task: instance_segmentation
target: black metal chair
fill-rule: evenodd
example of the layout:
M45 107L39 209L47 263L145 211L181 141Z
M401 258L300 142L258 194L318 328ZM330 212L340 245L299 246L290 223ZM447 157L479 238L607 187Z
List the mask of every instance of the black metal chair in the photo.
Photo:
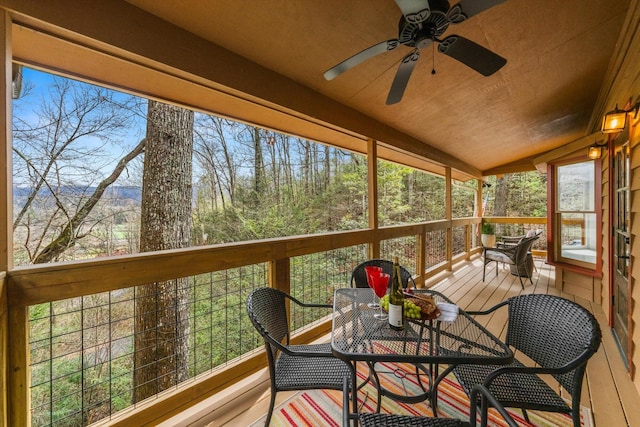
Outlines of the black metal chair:
M370 266L374 266L381 267L385 273L389 274L391 278L393 275L393 269L394 263L391 261L383 259L371 259L361 263L352 271L351 280L351 287L364 288L370 287L368 285L365 267ZM410 286L414 289L416 288L416 284L411 273L404 267L400 266L402 283L404 288Z
M514 271L516 272L522 287L524 289L523 277L529 278L532 284L533 270L527 261L533 243L539 238L539 234L534 236L522 238L518 243L512 246L491 248L484 248L483 282L485 281L486 271L486 266L491 262L496 262L496 277L498 274L498 263L504 263L514 266Z
M253 291L247 298L246 305L248 314L253 324L264 340L268 360L271 388L270 404L265 424L269 425L275 404L276 392L281 391L318 389L330 389L343 390L343 378L349 379L351 370L347 364L333 356L330 344L290 345L290 331L286 305L288 301L302 307L320 307L332 309L332 305L322 304L306 304L282 291L272 288L260 288Z
M453 418L410 416L392 414L372 413L349 414L349 400L348 395L349 385L345 382L343 385L344 389L343 402L343 427L349 426L352 421L359 422L360 427L456 427L475 427L477 420L477 406L488 407L490 406L495 408L505 421L509 427L518 427L518 425L506 410L491 394L484 386L477 386L472 390L469 422ZM481 424L486 426L488 414L488 411L484 412L481 411Z
M537 366L529 367L516 360L510 365L502 366L459 365L451 369L469 396L476 385L483 384L501 405L508 408L513 407L522 409L524 416L528 420L526 409L571 414L574 426L580 427L580 401L582 385L587 362L597 350L601 341L601 331L598 323L592 314L581 306L564 298L543 294L533 294L513 297L485 311L467 313L475 315L482 315L491 313L503 306L508 306L508 318L506 343L532 360ZM548 385L539 375L552 375L571 397L571 407L566 403L555 390Z

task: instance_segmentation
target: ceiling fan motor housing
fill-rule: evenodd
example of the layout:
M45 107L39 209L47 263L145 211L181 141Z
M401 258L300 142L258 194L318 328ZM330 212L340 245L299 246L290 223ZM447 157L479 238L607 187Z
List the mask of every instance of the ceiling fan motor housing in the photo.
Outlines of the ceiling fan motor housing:
M428 46L434 41L439 41L438 37L443 34L451 23L458 23L460 19L460 12L451 10L448 0L429 0L430 10L428 16L423 20L419 22L408 21L403 14L400 19L398 39L400 43L410 47L421 48ZM454 12L454 20L449 17L450 12ZM464 15L461 19L464 20Z

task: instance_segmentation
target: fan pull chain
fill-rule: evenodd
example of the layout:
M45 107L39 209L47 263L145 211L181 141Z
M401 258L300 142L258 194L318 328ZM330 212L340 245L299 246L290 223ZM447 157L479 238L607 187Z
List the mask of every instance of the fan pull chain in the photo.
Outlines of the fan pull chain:
M432 45L432 53L433 51L432 60L432 69L431 74L434 75L436 74L435 65L435 53L436 55L435 48L435 42L433 42Z

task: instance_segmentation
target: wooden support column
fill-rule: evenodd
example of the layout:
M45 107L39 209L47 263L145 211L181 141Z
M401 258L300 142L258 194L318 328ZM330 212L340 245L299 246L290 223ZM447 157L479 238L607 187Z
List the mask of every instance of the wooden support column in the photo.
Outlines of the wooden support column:
M445 212L446 218L450 223L446 230L446 249L447 271L452 271L452 259L453 237L453 232L451 223L452 219L452 175L450 167L445 167Z
M0 227L0 271L5 272L13 267L13 210L12 187L12 55L11 40L12 22L6 10L2 10L3 24L0 33L3 56L2 61L4 65L2 75L4 83L1 87L1 97L0 116L4 118L0 137L1 153L0 163L2 170L0 174L0 188L4 189L0 198L0 219L4 225Z
M8 283L6 273L13 265L12 249L13 245L12 154L12 44L11 40L12 24L11 18L6 10L1 10L2 22L0 33L2 52L2 79L5 83L0 86L0 97L3 101L0 106L4 124L0 130L1 159L0 188L4 189L0 197L0 219L5 226L0 226L0 317L0 425L30 426L30 410L28 364L28 351L27 308L21 306L13 307L9 300Z
M368 141L367 159L368 171L368 218L369 228L374 230L373 236L374 236L373 240L369 245L369 258L371 259L380 257L380 241L377 231L379 227L378 216L378 196L377 173L377 142L370 138Z
M483 181L478 179L477 184L478 184L476 194L476 208L475 213L478 218L482 218L483 214L484 214L483 209L483 198L482 200ZM474 245L473 246L477 245L477 240L480 238L482 222L480 222L476 227L474 231Z
M468 228L466 238L467 239L465 249L467 251L467 255L466 259L469 260L471 257L471 250L477 246L480 233L480 223L475 224L471 224ZM481 218L482 212L482 195L483 181L479 179L475 182L477 182L477 186L475 190L474 211L473 216Z

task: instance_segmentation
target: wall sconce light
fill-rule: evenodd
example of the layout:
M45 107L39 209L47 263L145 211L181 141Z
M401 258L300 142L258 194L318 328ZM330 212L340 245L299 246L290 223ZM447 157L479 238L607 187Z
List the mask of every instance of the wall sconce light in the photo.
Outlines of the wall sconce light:
M598 159L602 157L602 153L603 147L607 144L605 143L601 145L600 145L596 143L596 144L589 147L588 152L588 157L593 160L594 160Z
M622 110L618 109L617 103L614 110L607 112L603 118L602 127L601 129L602 133L618 133L623 131L626 126L626 121L628 113L634 112L634 121L637 117L640 106L640 101L634 106L627 110Z

